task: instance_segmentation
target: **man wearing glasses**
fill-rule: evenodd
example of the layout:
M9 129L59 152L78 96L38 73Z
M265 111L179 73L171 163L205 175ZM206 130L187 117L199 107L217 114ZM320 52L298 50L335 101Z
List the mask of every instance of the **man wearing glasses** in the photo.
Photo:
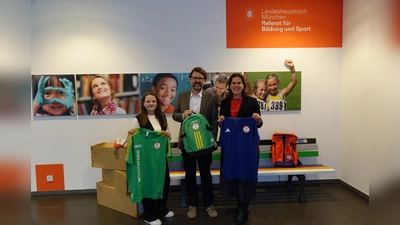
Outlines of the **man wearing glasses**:
M217 124L218 114L218 100L216 95L203 90L204 83L207 78L207 74L205 70L200 67L194 67L190 74L190 81L192 88L186 92L181 92L178 96L173 115L174 120L181 123L189 116L193 113L200 113L207 119L211 127L214 136L214 140L217 140L218 122ZM212 159L212 153L199 156L191 156L186 151L181 136L182 127L181 126L179 137L178 146L181 150L185 171L186 190L188 198L188 202L189 206L187 216L190 219L196 219L198 204L198 191L196 179L196 162L197 162L201 178L201 188L203 199L203 204L204 208L210 217L213 218L219 216L213 205L214 197L212 187L212 178L210 170ZM214 146L217 146L216 141Z

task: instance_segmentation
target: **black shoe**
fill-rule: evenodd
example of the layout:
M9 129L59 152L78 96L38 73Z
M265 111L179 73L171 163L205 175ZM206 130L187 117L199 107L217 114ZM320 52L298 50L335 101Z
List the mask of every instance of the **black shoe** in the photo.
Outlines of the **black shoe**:
M243 207L240 207L238 214L236 218L233 222L232 225L239 225L243 224L247 221L248 217L248 208L245 206L241 206Z
M236 218L238 216L239 212L239 202L238 204L234 210L232 214L232 217Z

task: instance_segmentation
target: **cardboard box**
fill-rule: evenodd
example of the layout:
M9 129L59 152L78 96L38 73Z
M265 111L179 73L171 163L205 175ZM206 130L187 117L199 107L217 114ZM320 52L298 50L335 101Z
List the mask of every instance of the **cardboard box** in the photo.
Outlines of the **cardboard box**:
M102 180L115 188L120 192L123 194L128 195L129 195L128 186L126 178L126 171L116 170L106 169L102 169Z
M92 167L102 168L107 169L126 170L126 160L125 162L126 154L127 152L125 148L115 149L112 142L105 142L94 145L91 146L91 153Z
M130 201L130 196L124 194L120 192L115 188L103 181L96 183L97 187L97 202L98 204L132 216L136 218L143 214L143 208L142 203L135 203Z

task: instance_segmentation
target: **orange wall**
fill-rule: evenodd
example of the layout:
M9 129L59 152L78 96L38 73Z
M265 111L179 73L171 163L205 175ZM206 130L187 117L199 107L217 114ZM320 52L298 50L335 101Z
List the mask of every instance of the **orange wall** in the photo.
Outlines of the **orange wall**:
M295 0L275 1L253 0L240 1L234 0L226 0L226 26L227 48L281 48L304 47L342 47L342 26L343 4L343 0L305 0L299 1Z
M65 189L64 180L64 169L63 164L48 164L46 165L35 165L36 175L36 179L37 191L50 191L63 190ZM47 176L53 176L53 180L51 181L47 181Z

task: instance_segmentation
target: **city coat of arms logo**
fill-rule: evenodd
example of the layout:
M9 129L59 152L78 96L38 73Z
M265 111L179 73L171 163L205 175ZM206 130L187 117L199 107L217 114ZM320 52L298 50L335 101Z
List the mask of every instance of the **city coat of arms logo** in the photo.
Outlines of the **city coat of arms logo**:
M245 18L248 20L252 20L254 17L254 9L252 8L246 8L245 11Z

